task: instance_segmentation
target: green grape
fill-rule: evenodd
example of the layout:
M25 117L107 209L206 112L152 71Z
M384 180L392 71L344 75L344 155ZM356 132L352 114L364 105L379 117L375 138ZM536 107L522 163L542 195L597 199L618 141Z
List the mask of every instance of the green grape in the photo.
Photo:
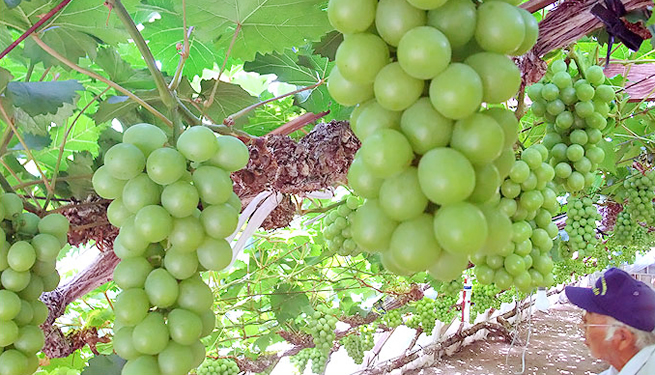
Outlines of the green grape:
M347 0L330 0L328 4L327 14L331 25L340 32L344 34L352 34L365 31L372 25L375 18L375 13L377 1L373 0L367 0L354 2Z
M475 32L475 39L482 48L488 51L505 55L510 54L521 48L525 37L526 29L523 17L516 7L507 3L497 1L493 1L479 5L477 13L477 24Z
M177 140L177 150L189 160L197 162L202 162L211 158L218 151L218 144L214 132L208 128L203 126L193 126L184 131Z
M123 143L132 144L141 150L146 158L155 150L163 147L167 140L166 134L159 127L146 123L140 123L129 126L123 133Z
M483 95L483 81L473 68L467 65L459 63L452 63L442 72L431 80L429 91L429 96L432 103L436 110L446 117L457 120L465 118L477 111L482 101Z
M374 82L376 75L388 64L389 58L389 50L387 45L379 36L368 33L359 33L357 34L349 35L339 46L336 53L335 58L339 71L345 79L362 84L369 84Z
M150 156L147 158L146 169L149 178L158 184L163 185L168 185L178 180L186 172L187 168L186 164L187 160L185 158L180 152L173 148L160 148L151 152Z
M129 180L142 173L146 165L146 160L142 151L137 147L128 143L120 143L111 147L104 155L104 165L109 173L112 177L121 180Z
M380 36L391 46L397 47L402 37L410 30L418 26L423 26L426 22L427 16L425 11L415 8L404 0L382 0L378 2L375 18L375 25Z
M446 36L439 30L429 26L420 26L406 32L398 43L397 54L398 62L404 71L412 77L423 80L431 79L443 71L447 67L450 62L451 51L450 44Z

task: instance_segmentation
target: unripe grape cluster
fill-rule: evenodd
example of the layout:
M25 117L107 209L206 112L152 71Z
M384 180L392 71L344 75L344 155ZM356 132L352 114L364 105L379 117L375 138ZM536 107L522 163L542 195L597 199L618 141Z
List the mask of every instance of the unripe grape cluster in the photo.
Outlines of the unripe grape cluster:
M436 301L430 298L424 297L424 298L416 302L414 307L415 307L421 327L427 335L431 335L434 328L437 319L436 312Z
M319 305L316 310L307 320L307 328L313 339L315 347L311 354L312 366L313 373L321 373L325 367L335 339L335 334L336 324L338 320L325 305Z
M625 210L618 214L615 222L613 234L612 239L615 243L625 245L629 244L631 240L632 234L635 228L635 225L631 217L630 213Z
M349 357L353 359L356 364L362 364L364 356L364 350L362 344L362 337L357 334L350 334L345 337L341 340L344 347Z
M490 308L499 308L502 302L496 297L501 291L496 285L485 285L478 283L474 283L472 287L471 306L471 310L470 315L471 319L475 319L478 314L483 312Z
M382 320L383 324L390 328L395 328L403 324L402 315L400 309L394 309L389 311L388 311L383 315Z
M296 368L299 374L303 374L308 363L313 349L303 349L295 355L290 358L291 362Z
M36 355L44 346L44 335L39 326L45 322L49 312L47 307L39 298L43 292L55 290L61 278L55 268L56 259L61 249L67 243L68 221L62 214L51 214L41 218L30 212L23 212L23 201L12 192L0 195L0 218L2 222L0 230L0 375L30 375L38 369L39 361Z
M557 226L552 222L552 217L560 208L554 192L549 185L552 181L554 174L553 168L547 163L548 153L543 145L535 144L522 151L520 160L516 160L510 169L509 174L501 186L501 197L499 205L501 212L511 218L509 234L511 241L498 241L496 246L484 253L472 255L471 260L475 265L475 276L481 284L494 284L503 291L514 285L520 290L526 292L537 286L550 286L553 282L552 268L554 264L549 253L553 246L553 240L558 234Z
M196 371L197 375L236 375L241 372L238 366L234 360L222 358L216 359L206 358L202 364L198 367Z
M592 199L588 197L574 197L570 198L567 205L568 209L565 229L569 236L569 246L572 251L578 251L581 257L588 256L592 253L598 244L598 239L596 235L596 222L602 219Z
M655 171L649 170L643 174L638 172L627 178L624 182L624 187L627 191L628 199L625 209L630 215L635 222L651 225L655 224L655 209L653 206L653 198L655 198Z
M351 129L363 143L349 170L348 182L356 194L368 200L354 215L352 230L353 240L366 252L380 252L384 267L397 274L405 275L427 270L440 280L449 280L459 275L468 263L468 256L480 251L494 241L490 233L511 231L509 221L494 205L482 206L498 197L498 188L514 160L513 145L516 141L518 124L513 112L502 108L481 109L482 103L501 104L513 97L520 87L520 71L508 55L520 55L528 51L536 41L538 29L536 20L530 13L508 2L456 0L329 0L328 15L331 24L345 36L336 53L335 64L328 79L328 89L335 101L348 106L357 105L350 118Z
M533 102L531 108L534 115L546 121L547 129L542 143L550 149L550 162L555 170L555 182L571 193L580 191L591 186L595 178L595 172L605 156L603 149L596 145L602 140L602 131L607 125L607 119L610 109L609 104L616 98L613 88L605 83L606 78L600 66L591 66L584 71L584 79L582 74L571 75L569 68L564 60L556 60L551 64L548 78L529 87L526 92Z
M354 256L362 252L362 249L358 247L356 243L352 238L351 221L355 211L362 203L358 197L352 195L345 198L345 203L340 205L336 208L329 212L323 221L324 229L324 235L326 239L328 250L332 253L336 253L343 256L349 255Z
M102 198L113 199L107 211L109 221L121 229L114 243L114 251L121 260L114 272L114 281L122 290L115 302L114 351L127 361L122 371L123 375L158 373L165 375L184 374L202 363L206 351L199 339L213 332L215 321L212 291L198 273L203 270L219 271L228 266L232 259L231 245L225 239L236 229L241 205L237 196L233 193L230 172L243 168L249 157L247 147L238 139L228 136L217 136L205 126L190 127L179 136L176 147L166 147L167 137L161 129L151 124L136 124L124 131L123 142L112 147L104 154L104 165L93 174L93 186Z

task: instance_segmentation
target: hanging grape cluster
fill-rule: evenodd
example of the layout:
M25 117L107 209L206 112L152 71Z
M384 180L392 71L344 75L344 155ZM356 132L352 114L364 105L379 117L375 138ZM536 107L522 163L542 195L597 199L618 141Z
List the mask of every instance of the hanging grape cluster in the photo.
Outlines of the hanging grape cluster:
M55 290L61 278L55 268L56 259L61 249L67 243L68 221L62 214L51 214L41 218L31 212L23 212L23 201L12 192L0 195L0 220L2 220L0 231L0 375L30 375L38 369L39 361L36 355L44 346L44 335L39 326L45 322L49 312L47 307L39 298L43 292Z
M420 325L423 330L428 336L431 335L436 323L437 318L436 313L436 301L430 298L424 297L424 298L416 302L414 306L417 315L420 322Z
M303 349L295 355L290 358L291 362L296 368L299 374L303 374L310 359L311 354L313 349Z
M628 200L625 209L630 215L633 220L638 223L643 223L647 225L651 225L655 224L655 209L653 206L653 200L655 197L655 171L649 170L643 174L638 172L627 178L624 182L624 187L627 191Z
M313 339L315 347L311 352L310 357L312 364L312 371L315 373L321 373L325 367L335 339L335 332L337 319L325 305L319 305L314 313L307 320L307 328Z
M569 234L569 246L572 251L577 251L581 257L589 256L594 250L598 244L598 239L596 235L596 223L601 217L592 199L588 197L574 197L570 198L567 204L568 208L565 231Z
M472 288L470 319L474 320L478 314L483 312L490 308L499 308L502 302L496 296L501 292L499 288L494 285L485 285L478 283L474 283Z
M518 123L513 113L503 108L480 109L483 102L491 105L503 103L517 93L521 82L520 71L508 55L520 55L528 51L536 41L538 29L536 20L530 13L507 2L487 1L481 3L465 0L396 0L366 1L331 0L327 6L330 23L345 36L336 53L335 64L328 79L328 89L335 101L348 106L356 105L350 120L351 128L363 143L348 172L348 183L358 195L368 200L356 212L352 227L352 237L361 248L369 252L380 252L385 268L397 274L409 274L427 270L438 279L449 280L459 275L468 264L468 256L489 247L503 247L509 241L511 226L508 218L491 202L498 196L498 189L514 159L512 145L516 142Z
M362 364L364 356L364 350L362 344L362 337L357 334L350 334L345 337L341 340L344 347L349 357L353 359L356 364Z
M557 226L552 222L552 216L560 209L555 192L547 185L552 181L554 174L553 168L547 163L548 153L543 145L535 144L522 151L520 160L515 161L500 189L502 197L499 204L501 211L511 217L511 242L501 248L497 247L485 254L476 254L470 258L475 265L475 274L478 281L483 284L494 284L503 291L513 285L523 292L528 291L535 287L552 285L554 281L552 273L553 262L549 253L553 246L553 240L558 234Z
M241 372L236 362L230 359L221 358L217 359L213 359L207 358L196 370L197 375L236 375Z
M124 132L123 141L109 149L104 156L104 164L93 175L93 187L102 198L113 199L107 211L109 221L121 229L114 243L114 251L121 260L114 272L114 281L122 290L115 301L114 351L127 361L122 375L157 373L164 375L185 373L202 363L206 352L200 338L212 333L215 322L212 291L198 273L203 270L221 270L230 264L232 257L231 245L225 240L236 228L241 207L238 197L233 193L230 172L244 167L248 160L248 150L242 142L231 136L217 136L205 126L190 127L180 135L176 148L164 146L167 141L165 133L154 125L138 124L130 127Z
M400 309L394 309L389 311L388 311L383 315L382 319L382 323L388 327L391 328L395 328L403 324L402 315Z
M601 67L591 66L581 73L572 76L566 62L562 60L556 60L551 64L548 78L529 87L526 92L533 102L531 108L534 115L545 120L547 128L543 143L550 151L550 162L555 170L555 182L571 193L580 191L590 186L594 180L595 172L605 156L603 149L597 146L602 139L602 130L606 127L608 114L610 110L609 104L615 99L613 87L604 84L606 78Z
M323 221L324 229L324 235L326 239L328 250L332 253L336 253L343 256L349 255L354 256L362 252L362 249L360 249L352 238L351 224L353 215L356 209L361 206L361 202L359 198L351 195L345 199L345 204L342 204L328 213L326 217Z

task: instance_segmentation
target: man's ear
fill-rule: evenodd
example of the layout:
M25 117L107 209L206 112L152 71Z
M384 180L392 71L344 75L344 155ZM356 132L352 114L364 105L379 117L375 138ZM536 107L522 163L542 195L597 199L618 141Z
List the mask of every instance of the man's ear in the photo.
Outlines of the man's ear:
M617 349L621 350L632 349L635 345L636 339L635 335L631 331L624 327L620 327L620 328L616 330L614 336L611 340L617 340Z

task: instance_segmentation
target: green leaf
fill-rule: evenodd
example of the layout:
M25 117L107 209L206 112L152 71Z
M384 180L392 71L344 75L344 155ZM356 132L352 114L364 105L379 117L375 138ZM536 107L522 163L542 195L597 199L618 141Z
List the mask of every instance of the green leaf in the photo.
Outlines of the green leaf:
M4 0L5 3L9 9L13 8L21 4L21 0Z
M109 77L113 81L126 88L143 90L144 89L154 89L155 85L151 75L147 69L136 70L127 62L123 59L116 49L112 47L100 48L94 61Z
M35 116L31 116L19 107L14 112L14 116L19 129L35 135L46 136L48 135L48 129L54 124L58 126L64 125L68 119L72 116L77 108L76 104L64 103L57 111L55 114L48 113L44 114L39 114Z
M14 78L12 74L7 70L3 68L0 68L0 94L3 92L9 82Z
M207 42L216 42L218 47L227 50L233 39L237 25L241 25L231 52L231 56L246 61L252 60L257 52L264 54L275 52L280 52L286 48L303 45L308 41L316 41L328 31L332 29L328 21L326 12L322 8L325 2L313 0L190 0L186 2L188 22L198 27L198 39ZM177 4L177 14L181 15L181 4Z
M78 31L60 27L54 27L45 31L42 36L42 40L49 46L62 55L75 63L79 63L80 59L88 55L91 59L95 58L97 41L87 34ZM24 54L31 59L31 62L36 65L39 62L43 62L44 67L48 67L60 65L67 70L71 69L64 65L58 60L45 51L30 38L25 41Z
M181 47L184 39L184 31L182 18L176 14L164 13L161 18L151 23L147 23L143 32L144 37L149 41L148 45L154 54L162 64L162 71L173 75L179 63L180 57L178 47ZM193 33L190 38L190 54L184 65L183 74L188 77L193 77L196 75L202 76L203 69L212 69L218 59L214 52L214 47L209 43L198 40Z
M126 96L112 96L100 104L97 111L93 116L94 120L98 123L108 122L129 112L137 109L140 105L128 97ZM142 91L137 91L133 93L150 104L161 102L159 94L157 90L146 90Z
M56 114L59 108L65 103L69 103L73 104L74 100L77 95L76 91L83 91L84 87L76 80L69 80L65 81L43 82L8 82L6 90L6 96L15 107L19 107L31 116L49 113Z
M76 198L82 200L94 193L94 191L90 175L94 173L93 166L93 156L88 152L78 152L73 155L73 160L68 162L68 171L62 172L62 176L72 177L77 176L89 176L85 178L81 178L69 179L65 181L61 181L57 182L57 187L64 186L71 195Z
M288 48L283 54L276 53L265 55L257 54L254 61L244 63L244 70L258 73L262 75L267 74L275 74L278 80L287 83L299 86L310 86L317 83L323 76L319 73L307 67L299 65L299 55ZM327 65L327 58L325 60Z
M92 119L84 115L81 115L69 135L65 138L67 127L55 127L50 130L50 135L52 139L52 143L49 147L34 153L35 157L49 170L54 170L59 156L61 143L66 139L61 160L60 171L65 171L69 168L68 157L76 152L87 151L95 157L99 155L99 136L106 127L102 125L96 125Z
M95 356L88 361L88 366L82 371L81 375L120 375L123 367L127 361L114 354L111 355L103 355Z
M28 148L31 150L40 150L50 145L51 141L49 134L44 135L46 136L39 135L35 135L31 133L25 133L23 136L23 140ZM13 147L9 148L11 150L24 150L23 145L18 141Z
M603 161L599 164L599 168L612 173L616 173L616 168L617 156L614 150L614 145L610 142L604 139L599 142L598 146L602 148L605 153L605 157Z
M328 58L331 62L335 60L336 50L343 40L343 34L335 30L330 32L323 36L319 42L313 44L313 48L315 52L321 56Z
M302 288L286 283L278 285L274 290L274 294L270 297L272 310L276 315L277 321L281 324L289 320L292 320L298 316L303 312L307 312L312 309L307 296L301 289Z
M220 82L213 102L206 113L214 120L216 124L221 124L225 118L257 102L257 98L253 97L240 86L238 85L226 82ZM208 81L206 80L201 82L202 91L201 96L206 99L210 96L211 92L216 81L212 80Z
M326 85L322 85L309 92L302 92L296 95L296 104L309 112L317 113L329 110L329 114L321 119L321 121L340 120L348 120L354 107L345 107L333 100L328 91Z

